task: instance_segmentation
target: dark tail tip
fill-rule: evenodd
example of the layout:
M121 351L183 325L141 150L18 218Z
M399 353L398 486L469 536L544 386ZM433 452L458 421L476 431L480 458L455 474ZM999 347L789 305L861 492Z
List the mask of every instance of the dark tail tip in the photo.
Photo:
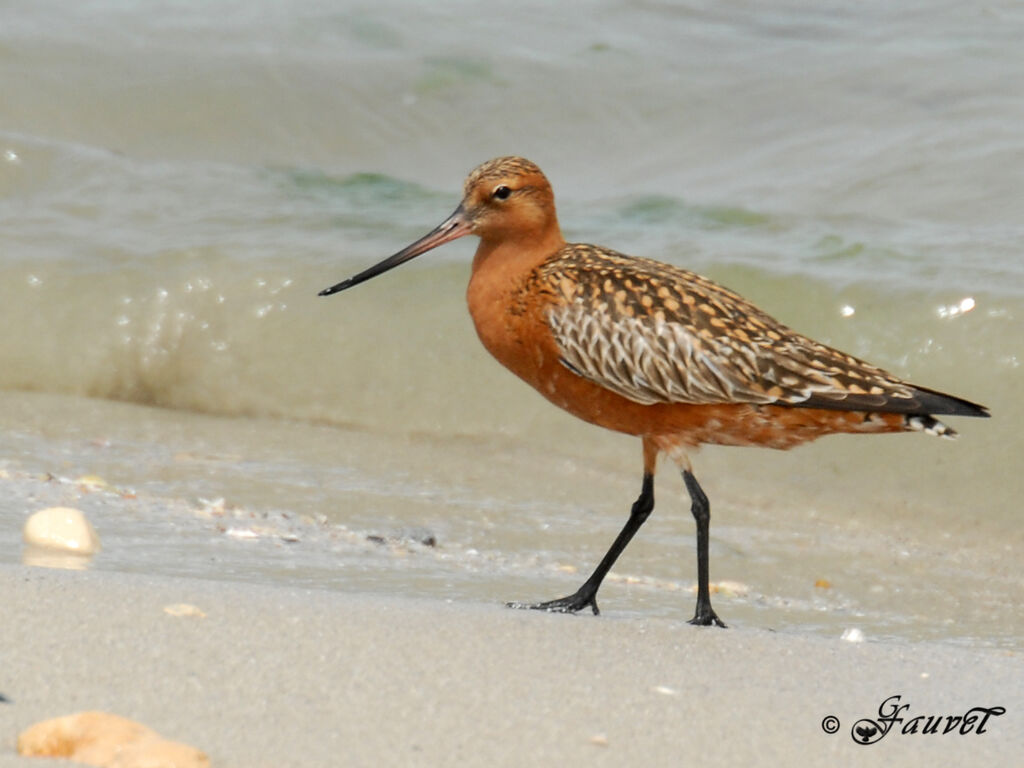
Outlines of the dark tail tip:
M961 398L925 388L914 386L915 394L914 399L919 407L916 411L926 414L943 414L963 416L988 418L991 414L986 406L980 405Z

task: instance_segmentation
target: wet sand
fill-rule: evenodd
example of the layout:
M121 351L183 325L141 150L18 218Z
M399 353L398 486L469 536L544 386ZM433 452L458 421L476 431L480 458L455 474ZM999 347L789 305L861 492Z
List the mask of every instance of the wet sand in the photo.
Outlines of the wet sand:
M39 720L94 708L136 719L168 737L205 750L215 766L459 765L680 765L698 759L702 765L1011 765L1024 751L1024 661L1019 652L923 644L852 643L744 628L698 629L676 620L552 616L480 604L358 596L327 592L146 576L2 566L0 576L5 605L0 637L3 660L0 691L11 703L0 703L0 766L48 766L48 761L17 757L13 746L18 732ZM864 747L853 742L850 727L861 717L875 717L884 698L900 693L912 715L959 715L974 707L1006 707L1006 715L989 718L983 734L909 735L891 732L879 743ZM826 735L821 724L828 714L840 719L839 733ZM195 606L206 616L163 609L183 603Z

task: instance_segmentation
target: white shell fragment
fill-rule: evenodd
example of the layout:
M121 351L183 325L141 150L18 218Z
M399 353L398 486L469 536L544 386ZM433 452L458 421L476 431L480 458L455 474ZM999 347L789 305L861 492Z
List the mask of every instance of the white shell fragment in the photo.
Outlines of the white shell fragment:
M83 513L78 509L66 507L51 507L36 512L27 519L23 528L23 541L29 545L85 555L92 555L100 550L100 541L96 532Z
M207 614L197 607L191 604L183 603L164 606L163 611L169 615L176 617L188 617L205 618Z

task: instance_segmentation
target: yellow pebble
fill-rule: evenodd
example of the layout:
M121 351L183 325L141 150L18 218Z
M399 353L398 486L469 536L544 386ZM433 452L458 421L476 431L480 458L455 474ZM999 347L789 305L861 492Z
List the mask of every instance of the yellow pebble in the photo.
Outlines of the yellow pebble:
M85 555L90 555L100 551L100 540L95 530L80 510L67 507L51 507L36 512L27 519L23 528L23 539L26 544Z
M163 609L165 613L175 617L190 617L205 618L207 614L194 605L183 603L166 605Z
M84 475L77 478L75 481L83 490L92 491L97 491L106 489L109 484L102 478L96 475Z

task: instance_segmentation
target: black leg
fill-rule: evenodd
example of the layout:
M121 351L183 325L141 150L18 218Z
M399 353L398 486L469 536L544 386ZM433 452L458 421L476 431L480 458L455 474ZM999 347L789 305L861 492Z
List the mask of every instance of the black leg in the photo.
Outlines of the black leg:
M710 504L699 483L691 472L683 470L683 478L692 501L691 512L696 522L697 534L698 588L695 616L688 623L704 626L714 624L720 627L726 626L717 616L711 606L709 586L709 538Z
M587 606L591 607L594 614L600 614L595 595L607 573L638 530L650 515L654 507L653 474L644 473L641 494L633 505L627 522L593 573L574 594L560 599L533 604L517 602L508 602L507 607L536 609L554 612L576 612Z

